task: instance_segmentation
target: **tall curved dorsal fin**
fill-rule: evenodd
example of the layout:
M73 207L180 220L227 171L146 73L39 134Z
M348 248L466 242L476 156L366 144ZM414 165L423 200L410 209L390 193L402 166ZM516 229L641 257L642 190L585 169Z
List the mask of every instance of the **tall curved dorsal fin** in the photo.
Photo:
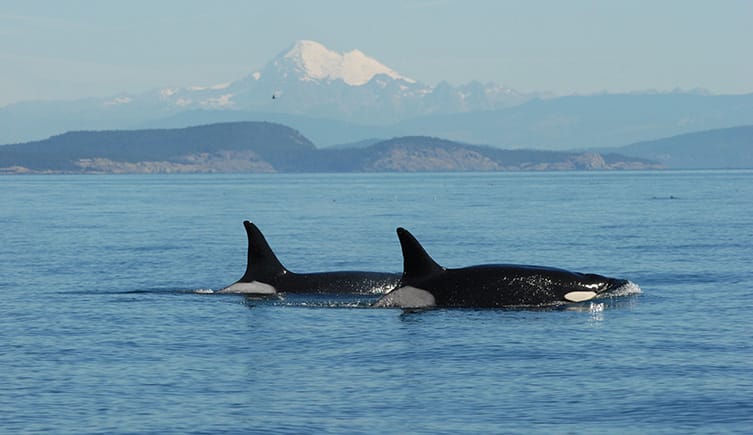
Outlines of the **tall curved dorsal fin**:
M268 282L270 278L288 272L278 259L272 250L261 232L256 225L249 221L244 221L244 226L246 230L248 239L248 255L246 272L240 281L245 282L257 281Z
M418 279L441 271L445 269L435 262L413 235L403 228L397 228L397 232L402 249L404 264L402 280L404 284L416 279Z

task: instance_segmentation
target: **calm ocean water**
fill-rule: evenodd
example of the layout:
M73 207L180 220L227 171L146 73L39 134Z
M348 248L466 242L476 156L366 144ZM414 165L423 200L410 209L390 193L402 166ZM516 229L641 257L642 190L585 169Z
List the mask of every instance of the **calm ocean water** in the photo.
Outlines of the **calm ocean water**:
M81 176L0 176L0 433L579 433L752 432L753 423L753 171L647 172L436 174ZM501 262L553 266L629 279L641 286L642 293L545 310L438 310L410 313L395 309L368 309L367 300L299 296L269 301L205 293L237 280L246 266L244 218L256 222L284 264L294 271L361 269L400 272L402 263L395 227L409 228L438 262L449 267Z

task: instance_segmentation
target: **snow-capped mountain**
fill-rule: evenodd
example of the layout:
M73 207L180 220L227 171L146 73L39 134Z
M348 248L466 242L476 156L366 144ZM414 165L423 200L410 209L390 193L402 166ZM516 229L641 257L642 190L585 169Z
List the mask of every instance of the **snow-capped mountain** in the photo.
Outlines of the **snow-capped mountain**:
M409 83L415 83L415 80L405 77L358 50L354 50L346 53L337 53L314 41L302 40L295 43L293 47L273 60L266 69L265 74L270 73L284 78L291 76L300 81L312 81L316 82L341 80L351 86L360 86L366 84L376 75L383 74L395 80L402 80ZM254 76L260 78L261 72Z
M153 90L138 94L124 93L101 99L95 98L74 101L17 103L0 109L0 143L41 138L68 130L124 128L140 125L187 111L204 110L240 111L298 115L374 125L390 124L421 116L497 109L514 106L535 97L493 83L483 84L475 82L457 88L445 82L433 87L400 73L358 50L341 53L329 49L318 42L302 40L280 53L261 68L235 81L207 86L171 87Z
M457 88L445 83L432 87L402 74L358 50L341 53L334 51L315 41L301 40L279 54L262 68L237 81L214 86L159 90L158 100L167 106L162 110L209 109L233 109L308 115L373 124L391 122L434 113L451 113L507 107L522 103L532 97L492 83L483 85L477 82Z

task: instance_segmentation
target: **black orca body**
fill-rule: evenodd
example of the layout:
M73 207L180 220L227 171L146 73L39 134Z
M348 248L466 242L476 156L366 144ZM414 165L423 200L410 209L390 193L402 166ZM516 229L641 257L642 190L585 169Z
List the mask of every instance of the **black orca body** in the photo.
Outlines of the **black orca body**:
M222 293L240 293L258 295L272 295L280 292L321 294L326 293L353 294L382 294L393 289L399 281L401 275L392 273L356 271L341 271L310 273L294 273L284 267L271 249L263 235L256 225L248 221L243 221L248 237L248 257L246 271L242 278L233 284L218 291Z
M413 236L406 229L398 228L397 232L401 244L404 260L404 270L401 280L396 289L383 296L375 303L374 307L399 307L404 308L449 307L484 308L522 306L542 306L565 302L579 302L591 299L597 295L627 285L629 281L610 278L593 274L585 274L549 267L501 264L497 265L482 265L448 270L436 263Z

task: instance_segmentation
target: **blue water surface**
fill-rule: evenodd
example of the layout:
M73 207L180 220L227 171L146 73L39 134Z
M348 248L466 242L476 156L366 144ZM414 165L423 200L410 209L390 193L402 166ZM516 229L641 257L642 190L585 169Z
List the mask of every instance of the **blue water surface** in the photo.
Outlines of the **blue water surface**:
M0 176L0 433L21 433L751 433L753 421L753 171L569 172L564 173L65 176ZM440 309L417 312L368 308L369 297L289 296L271 301L210 293L240 278L246 262L245 219L255 221L287 268L302 272L350 269L401 272L402 260L395 227L407 227L439 263L450 268L483 263L515 263L544 265L631 279L642 292L540 310L476 310Z

